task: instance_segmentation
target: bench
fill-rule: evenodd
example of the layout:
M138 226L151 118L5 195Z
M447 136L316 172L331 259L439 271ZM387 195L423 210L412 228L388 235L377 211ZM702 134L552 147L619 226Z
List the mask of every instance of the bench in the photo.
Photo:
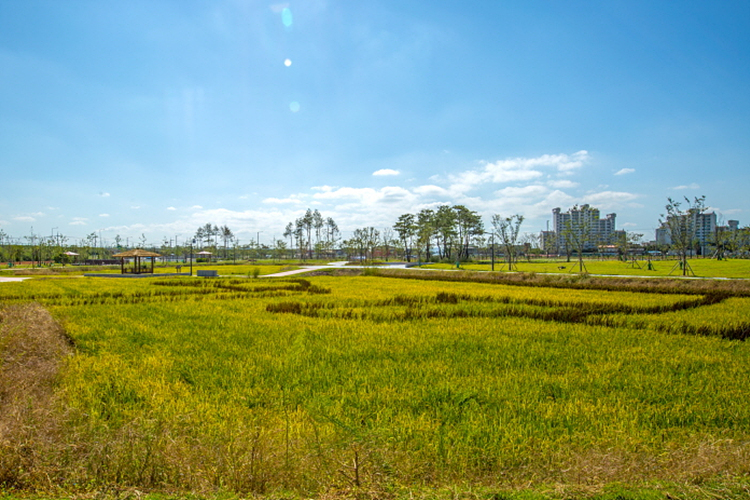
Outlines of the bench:
M197 276L200 277L218 277L219 275L217 270L197 270Z

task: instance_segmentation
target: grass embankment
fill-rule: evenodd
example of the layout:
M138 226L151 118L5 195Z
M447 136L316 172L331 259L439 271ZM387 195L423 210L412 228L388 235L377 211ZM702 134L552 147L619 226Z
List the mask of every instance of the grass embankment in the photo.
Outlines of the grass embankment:
M66 279L3 284L0 296L5 303L39 302L52 312L75 342L77 354L67 360L57 386L54 421L63 431L55 441L32 441L36 459L22 470L7 466L6 484L27 488L59 488L58 493L97 491L108 487L297 496L528 498L666 498L745 497L750 487L750 345L728 338L750 325L750 298L727 290L722 294L689 289L612 290L557 287L362 277L337 278L322 276L303 280L189 279L120 280Z

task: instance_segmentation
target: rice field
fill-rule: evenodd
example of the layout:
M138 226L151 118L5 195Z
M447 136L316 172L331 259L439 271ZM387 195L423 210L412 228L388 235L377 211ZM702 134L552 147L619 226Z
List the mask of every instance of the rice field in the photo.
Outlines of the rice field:
M145 491L224 492L296 498L322 497L394 498L475 492L481 498L536 498L607 497L616 490L700 497L701 488L740 499L750 485L750 349L744 340L750 333L750 298L739 294L701 292L665 293L514 286L484 283L425 281L374 276L254 280L248 278L117 280L82 278L37 279L0 286L5 315L32 302L51 313L74 344L75 355L66 357L55 385L55 416L62 431L23 472L9 470L0 458L0 477L20 488L48 488L51 481L62 493L101 491L113 485ZM0 457L16 450L9 440Z

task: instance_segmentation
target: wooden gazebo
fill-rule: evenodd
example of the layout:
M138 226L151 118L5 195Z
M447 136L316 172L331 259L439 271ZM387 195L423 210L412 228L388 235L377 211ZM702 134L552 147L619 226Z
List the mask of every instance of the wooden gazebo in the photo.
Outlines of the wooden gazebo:
M126 251L112 256L121 259L121 270L122 274L154 274L154 258L162 256L160 254L140 249L135 249ZM132 268L126 270L125 263L125 258L130 258L134 259L134 264ZM151 261L150 267L142 265L141 259L150 257Z

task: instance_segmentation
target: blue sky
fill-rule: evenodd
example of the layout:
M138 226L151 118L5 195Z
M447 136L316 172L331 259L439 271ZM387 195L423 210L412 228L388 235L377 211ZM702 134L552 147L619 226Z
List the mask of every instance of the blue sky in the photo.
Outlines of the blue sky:
M605 213L616 212L618 228L652 235L668 197L701 196L723 218L750 224L750 3L743 1L697 2L609 1L439 2L311 0L283 3L233 0L201 1L0 0L0 229L13 236L60 233L75 241L95 231L107 239L146 236L151 243L190 237L204 223L230 226L242 241L280 239L285 225L311 207L336 220L346 238L355 227L390 227L399 215L445 204L462 204L482 214L488 227L492 214L524 214L523 232L544 230L553 208L589 203Z

